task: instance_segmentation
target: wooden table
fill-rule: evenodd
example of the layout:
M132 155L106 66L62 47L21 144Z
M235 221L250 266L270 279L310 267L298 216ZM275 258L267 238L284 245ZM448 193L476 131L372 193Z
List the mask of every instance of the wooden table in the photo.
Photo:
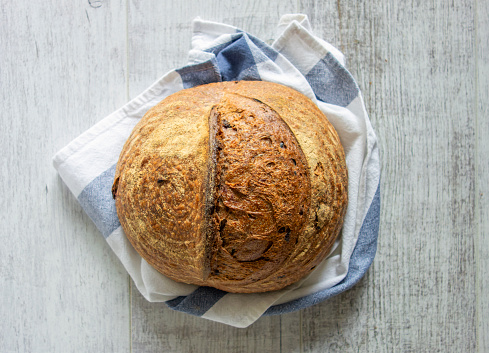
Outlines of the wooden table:
M22 0L3 3L0 8L0 86L2 110L0 236L0 352L489 352L489 182L489 2L480 0L454 1L342 1L296 0L250 1L72 1L50 0L40 2ZM196 16L235 25L271 43L277 22L283 13L307 13L316 32L344 52L350 70L361 87L372 123L380 140L382 163L382 204L378 254L369 272L353 289L319 305L287 315L262 318L248 329L239 329L189 316L144 300L105 241L52 167L51 159L54 153L102 118L127 102L168 70L185 64L191 33L191 20Z

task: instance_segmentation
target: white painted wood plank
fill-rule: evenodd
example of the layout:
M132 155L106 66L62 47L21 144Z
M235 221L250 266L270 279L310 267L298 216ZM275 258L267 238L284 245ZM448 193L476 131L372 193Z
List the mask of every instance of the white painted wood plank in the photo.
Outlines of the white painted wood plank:
M185 0L179 2L131 1L129 11L129 96L134 97L167 71L186 64L191 37L191 20L197 16L207 20L222 22L239 27L264 40L269 41L274 37L277 23L282 14L297 12L296 1L278 1L262 2L258 1L226 2L199 2ZM173 311L162 304L148 304L132 285L132 346L134 352L228 352L293 352L300 351L300 312L282 316L262 318L247 329L238 329Z
M51 162L54 153L107 114L126 102L125 2L91 2L66 2L53 0L40 3L22 1L3 3L0 12L0 95L2 103L1 161L0 206L1 227L0 236L0 342L1 352L128 352L130 347L128 277L100 234L56 174Z
M138 353L167 352L192 352L281 352L281 316L267 317L261 318L250 327L242 329L203 319L169 309L164 303L149 303L137 292L133 290L132 311L132 317L133 329L132 333L133 341L132 345L133 351ZM299 343L298 335L291 333Z
M434 352L473 352L476 348L476 282L474 242L476 238L475 201L475 94L474 22L474 2L438 2L390 1L322 3L318 1L301 1L304 10L313 20L313 27L345 52L350 70L357 79L365 97L367 109L380 140L383 172L381 224L378 254L366 278L351 291L302 313L304 352Z
M477 314L478 323L478 352L489 352L489 280L488 276L489 270L489 155L489 144L488 140L489 132L489 1L476 1L475 25L477 34L476 45L477 81L476 91L477 97L476 115L477 119L476 133L477 139L477 150L476 161L477 165L476 184L476 196L478 203L476 210L478 219L478 237L476 247L478 254L477 290L478 297L477 303L479 310Z

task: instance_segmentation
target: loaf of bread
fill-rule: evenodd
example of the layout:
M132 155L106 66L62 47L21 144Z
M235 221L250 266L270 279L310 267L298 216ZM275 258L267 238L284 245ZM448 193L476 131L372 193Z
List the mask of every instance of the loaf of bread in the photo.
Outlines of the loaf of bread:
M135 127L123 148L117 166L112 192L121 224L130 242L141 256L157 270L176 281L213 287L230 292L250 293L277 290L293 283L312 271L328 254L340 232L347 206L347 171L344 152L337 133L326 117L313 102L298 92L282 85L260 81L239 81L214 83L183 90L171 95L149 110Z

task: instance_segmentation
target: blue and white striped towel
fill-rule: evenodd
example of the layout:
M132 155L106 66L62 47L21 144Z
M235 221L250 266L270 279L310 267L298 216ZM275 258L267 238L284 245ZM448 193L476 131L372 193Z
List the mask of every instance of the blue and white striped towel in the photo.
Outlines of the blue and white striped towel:
M380 173L379 155L376 137L365 110L361 93L355 81L346 69L343 55L328 43L313 35L307 17L303 15L286 15L279 21L279 37L270 46L249 34L230 26L196 19L193 23L192 48L189 53L189 64L182 68L171 71L130 102L105 118L73 141L54 156L53 162L61 177L99 229L132 278L142 295L151 302L166 302L170 308L238 327L246 327L262 316L286 313L316 304L353 286L364 274L372 262L376 252L380 205L379 189ZM210 288L178 283L163 276L142 259L127 240L118 220L111 192L116 163L123 145L134 126L147 110L169 95L184 88L212 82L231 80L265 80L287 85L303 93L315 102L336 128L345 150L349 176L349 204L341 235L328 258L304 279L280 291L256 294L233 294Z

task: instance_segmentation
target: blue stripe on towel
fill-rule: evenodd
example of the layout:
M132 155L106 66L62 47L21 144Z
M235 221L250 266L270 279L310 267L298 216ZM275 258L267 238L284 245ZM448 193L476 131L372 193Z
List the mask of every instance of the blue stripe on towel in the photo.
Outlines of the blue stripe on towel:
M277 51L270 46L264 42L260 40L255 37L251 36L248 35L248 38L252 43L255 47L253 51L255 60L258 63L268 61L275 61L279 54Z
M253 36L238 30L238 33L233 35L231 41L219 45L208 49L205 51L212 53L216 55L224 49L229 47L230 43L233 43L243 38L249 39L257 48L261 52L265 58L267 58L272 61L275 61L279 54L277 51L267 44L259 39Z
M174 299L166 302L167 305L172 309L194 315L201 316L207 312L216 303L225 295L227 294L227 292L217 289L209 287L200 287L189 295L185 296L181 296Z
M217 46L208 50L216 55L217 62L223 81L246 80L260 80L260 78L253 53L248 44L246 34L241 33L236 35L231 42L223 46Z
M326 103L332 104L344 107L348 106L359 94L359 88L352 76L337 60L332 54L329 53L320 60L305 76L308 82L315 93L317 99Z
M114 198L113 200L111 189L115 175L116 165L114 165L101 174L88 184L82 191L78 197L78 200L82 207L95 224L102 233L105 239L116 229L120 226L116 210Z
M193 65L189 65L176 70L176 71L180 76L182 80L184 88L188 88L209 83L218 82L222 81L215 59Z

